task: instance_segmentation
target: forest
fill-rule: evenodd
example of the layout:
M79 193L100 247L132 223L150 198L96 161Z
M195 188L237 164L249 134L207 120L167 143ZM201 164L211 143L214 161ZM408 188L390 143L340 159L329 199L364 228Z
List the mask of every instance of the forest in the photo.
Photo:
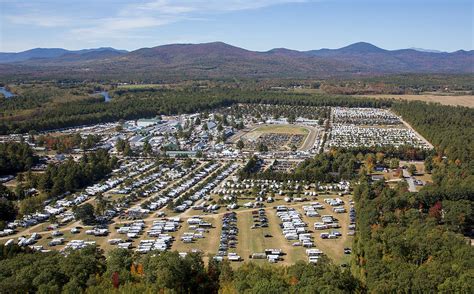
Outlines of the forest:
M49 134L44 135L42 134L37 137L33 136L36 144L41 147L44 147L50 150L54 150L60 153L70 153L74 149L79 148L83 150L87 150L93 148L99 143L102 138L98 135L88 135L84 138L78 133L74 133L76 134L72 134L57 136L53 136Z
M397 189L388 188L381 182L371 184L366 180L362 180L354 192L358 214L357 225L358 231L353 245L354 257L354 263L353 272L372 293L412 292L423 293L445 292L462 293L472 293L474 289L472 283L474 275L474 253L468 241L456 233L451 231L449 226L443 225L444 220L441 211L442 203L437 203L432 206L424 206L415 194L406 192L406 188L401 186Z
M412 146L407 145L405 146L394 147L392 146L371 146L343 149L345 148L340 149L341 152L348 152L356 155L360 154L364 155L371 154L373 155L378 154L383 154L384 158L396 158L402 160L423 160L428 157L434 153L430 150L416 148Z
M428 104L417 101L411 102L404 102L394 103L392 109L403 117L416 130L431 142L442 156L447 155L452 161L459 160L463 164L474 159L474 109L465 107L461 107L445 106L437 104Z
M472 81L472 75L467 74L465 75L461 74L457 75L435 74L424 75L414 74L398 74L396 75L347 79L328 79L315 84L312 88L318 88L323 90L328 93L335 94L363 95L378 94L420 94L426 92L434 92L441 93L445 92L454 94L458 92L472 95L474 89Z

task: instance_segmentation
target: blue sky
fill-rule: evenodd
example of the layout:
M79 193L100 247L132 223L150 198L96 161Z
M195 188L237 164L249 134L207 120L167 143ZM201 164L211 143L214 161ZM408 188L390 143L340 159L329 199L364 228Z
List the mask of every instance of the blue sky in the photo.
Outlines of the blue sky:
M91 48L108 46L129 50L172 43L197 43L220 41L248 49L262 51L282 47L299 50L340 47L359 41L365 41L387 49L396 49L413 47L451 51L461 49L472 50L474 46L473 26L474 12L472 1L457 0L258 0L69 0L0 0L0 52L20 51L37 47L59 47L69 49Z

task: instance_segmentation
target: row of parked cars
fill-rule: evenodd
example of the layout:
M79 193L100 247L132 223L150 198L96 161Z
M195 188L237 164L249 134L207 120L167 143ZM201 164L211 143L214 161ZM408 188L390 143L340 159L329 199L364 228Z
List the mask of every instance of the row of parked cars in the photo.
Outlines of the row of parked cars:
M222 220L222 227L220 240L218 252L214 259L221 261L227 254L227 258L232 261L240 261L242 258L235 253L228 253L230 248L236 248L237 244L237 238L239 230L237 224L237 214L234 212L225 213Z
M253 224L251 228L254 229L259 228L268 227L268 219L266 215L266 212L264 208L259 208L261 209L252 211Z

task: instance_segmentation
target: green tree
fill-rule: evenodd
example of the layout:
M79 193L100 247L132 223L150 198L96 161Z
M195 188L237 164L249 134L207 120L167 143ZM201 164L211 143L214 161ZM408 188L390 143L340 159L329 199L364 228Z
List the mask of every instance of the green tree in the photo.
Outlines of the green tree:
M85 225L90 225L95 223L95 220L94 207L89 203L82 204L84 205L74 207L73 211L74 213L75 218L82 221Z
M0 222L3 222L3 224L6 222L11 221L15 219L17 214L17 209L13 203L5 198L0 198ZM0 224L0 227L5 227Z
M399 166L399 161L400 163L399 159L396 158L392 158L390 161L389 167L391 168L389 169L397 169Z
M292 124L295 123L296 119L296 117L293 113L289 115L288 115L287 119L288 123Z
M95 199L96 205L95 211L97 215L103 215L107 208L108 202L104 197L102 193L99 193L96 197Z
M148 140L147 139L144 143L143 148L143 153L146 157L147 155L149 156L153 155L153 152L152 147Z
M236 143L236 147L240 150L242 150L245 146L244 147L244 143L241 139Z
M129 250L117 248L112 250L108 253L107 260L107 270L105 274L105 278L111 281L113 273L117 272L118 274L120 284L124 284L128 282L134 280L130 272L131 267L133 262L133 258L131 253Z
M466 200L462 200L454 201L446 200L442 202L444 213L443 220L446 225L452 231L464 234L469 232L472 227L474 223L474 211L473 204L472 200Z
M410 175L415 175L417 171L416 166L414 164L410 164L408 168L408 170L407 170Z
M124 151L126 144L125 140L124 140L120 138L118 138L116 142L115 147L116 148L118 152L122 153Z
M426 158L424 162L425 171L428 173L431 173L433 169L432 157L430 156Z

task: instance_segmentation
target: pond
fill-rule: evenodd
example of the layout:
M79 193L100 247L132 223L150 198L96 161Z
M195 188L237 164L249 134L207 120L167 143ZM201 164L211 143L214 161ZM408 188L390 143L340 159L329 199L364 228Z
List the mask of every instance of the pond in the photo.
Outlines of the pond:
M6 98L8 99L14 96L15 96L12 92L8 91L5 87L0 87L0 93L2 93L5 97Z
M110 102L111 98L109 95L108 91L101 91L103 92L99 92L97 93L104 97L104 102Z

